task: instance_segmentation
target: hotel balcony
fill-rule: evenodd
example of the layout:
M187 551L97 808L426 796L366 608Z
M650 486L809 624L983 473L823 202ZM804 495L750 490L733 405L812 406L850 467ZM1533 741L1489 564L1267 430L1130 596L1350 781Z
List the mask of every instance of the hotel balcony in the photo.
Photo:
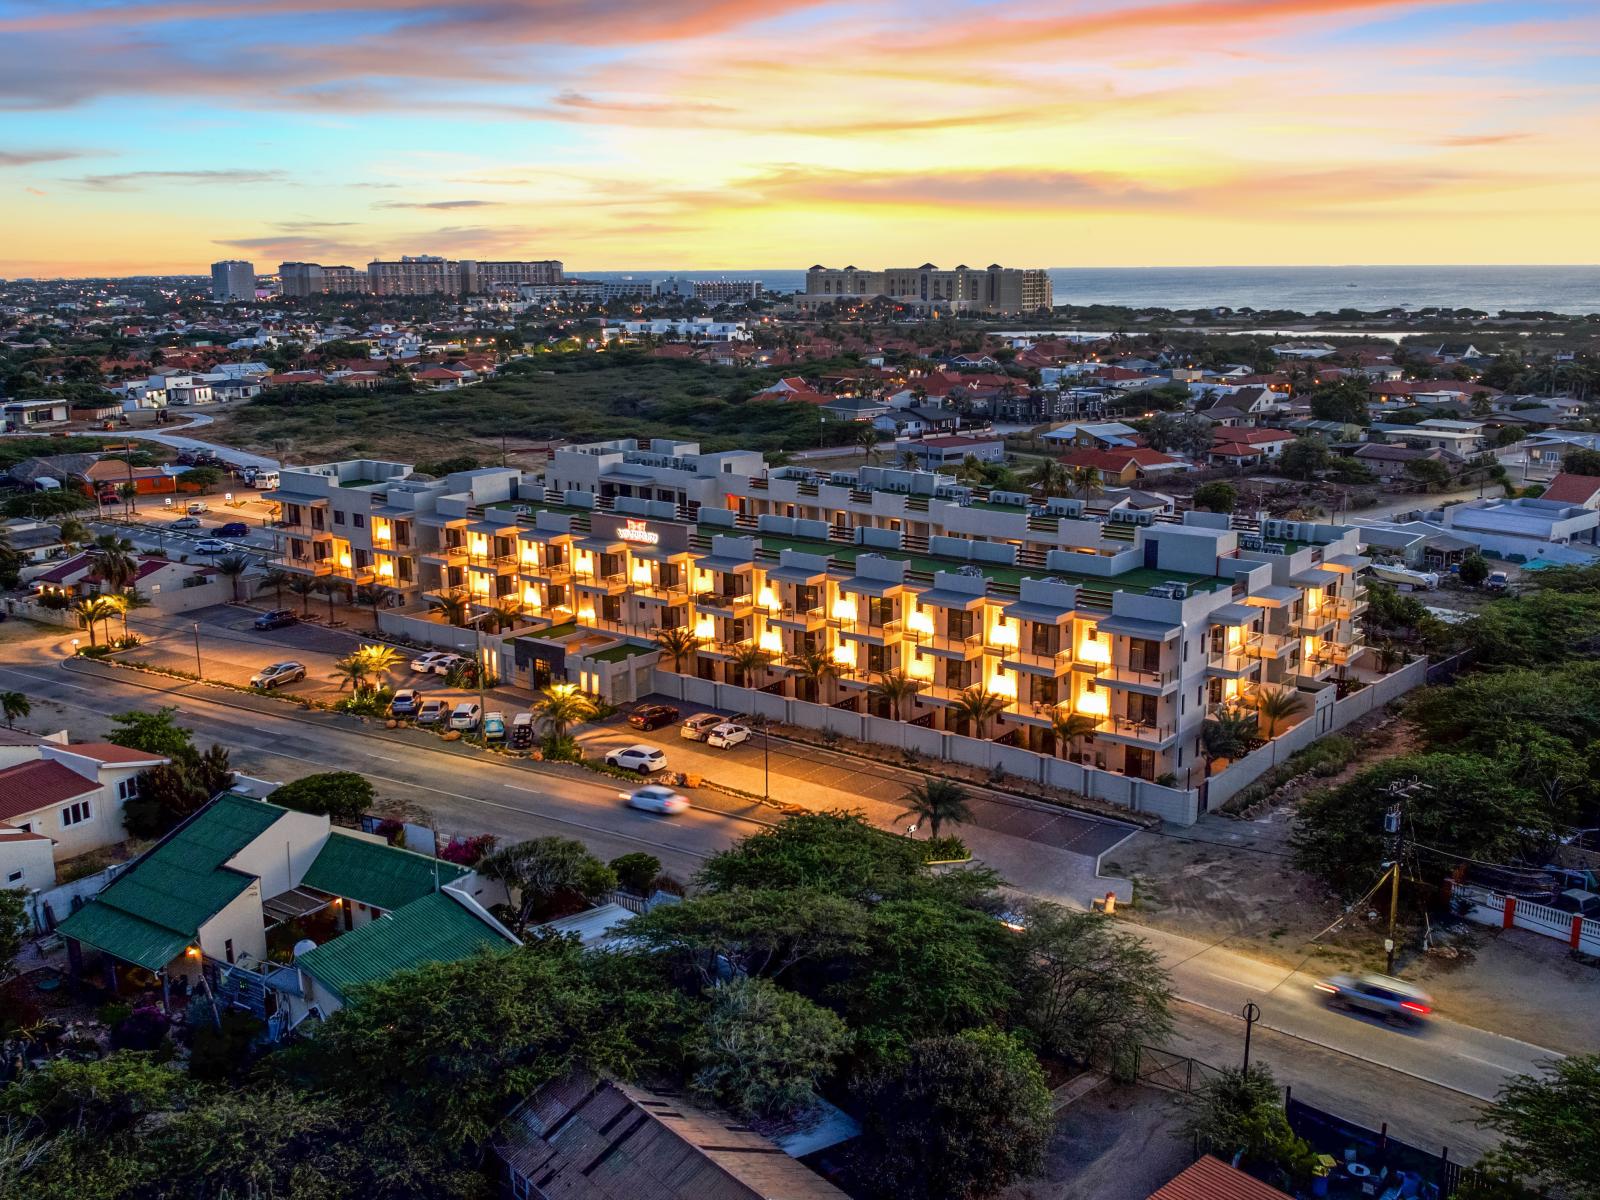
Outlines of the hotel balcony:
M590 572L575 572L571 578L576 588L603 592L609 595L617 595L627 590L628 584L626 572L618 571L608 574L598 574Z
M1069 671L1073 662L1073 654L1069 648L1053 653L1039 653L1010 648L999 651L1002 664L1033 673L1041 673L1058 677Z
M858 640L875 644L886 644L891 641L898 641L903 635L903 622L896 620L877 625L852 623L841 624L840 635L842 639Z
M331 558L317 558L299 555L285 555L276 561L285 570L295 573L316 576L332 574L335 565Z
M782 628L801 631L812 631L824 627L827 622L825 608L820 605L805 609L797 609L792 606L785 605L781 609L768 611L767 616L768 623Z
M1161 670L1130 664L1113 664L1102 666L1097 673L1097 679L1105 686L1138 693L1159 695L1175 689L1178 685L1180 673L1177 667Z
M683 583L667 586L654 583L636 583L630 587L630 594L637 599L654 601L668 604L679 603L687 603L689 596L687 585Z
M518 573L521 578L532 581L551 583L560 583L570 581L573 577L573 568L570 562L547 565L523 559L518 562Z
M1275 659L1297 646L1300 639L1291 634L1263 633L1255 644L1248 647L1249 651L1259 658L1268 659Z
M979 635L966 636L935 635L919 638L918 645L920 650L940 655L968 659L982 655L984 648L984 638Z
M754 610L754 598L750 592L736 594L712 592L703 592L695 595L694 600L697 611L711 615L735 618L751 615Z
M467 565L469 569L488 572L498 575L510 575L515 573L517 568L517 557L513 554L495 555L477 554L467 556Z
M1124 716L1114 715L1104 719L1101 726L1096 732L1097 736L1153 748L1164 747L1176 738L1178 731L1176 721L1151 723Z
M1208 651L1206 663L1207 674L1214 677L1237 678L1244 676L1257 668L1260 662L1260 655L1253 652L1254 647L1242 644L1226 650L1214 650Z
M1326 603L1314 609L1309 609L1295 620L1293 628L1303 636L1320 636L1336 619L1332 605Z
M425 550L420 554L421 561L440 566L464 566L468 560L468 554L465 546L440 546Z

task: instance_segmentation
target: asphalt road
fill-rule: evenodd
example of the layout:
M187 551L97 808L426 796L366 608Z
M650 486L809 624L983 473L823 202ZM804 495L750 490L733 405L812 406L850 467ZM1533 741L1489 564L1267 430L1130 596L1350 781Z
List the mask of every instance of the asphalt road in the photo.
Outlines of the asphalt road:
M28 660L0 663L0 686L59 704L76 737L103 733L105 716L134 707L175 704L202 741L214 740L232 749L237 770L276 781L331 768L356 770L371 777L383 796L403 797L428 808L441 831L465 834L485 832L516 839L551 834L579 837L604 858L647 847L679 878L690 877L703 859L773 819L772 809L704 789L696 791L691 812L670 820L634 812L621 803L618 784L573 768L508 760L417 731L354 726L348 718L301 710L276 700L232 694L155 677L143 679L94 664L63 665L58 656L29 650ZM1396 1097L1412 1085L1400 1075L1471 1098L1490 1099L1508 1074L1531 1072L1554 1053L1517 1039L1436 1018L1424 1032L1406 1032L1323 1007L1312 987L1313 976L1256 960L1228 949L1141 926L1136 930L1162 954L1178 997L1215 1021L1234 1022L1248 1000L1261 1006L1261 1028L1322 1052L1388 1068ZM1031 873L1030 864L1085 860L1061 847L993 830L963 827L961 834L1020 890L1061 900L1051 875ZM841 756L783 749L784 762L802 770L833 770ZM747 744L723 760L726 770L760 771L760 750ZM847 779L797 788L794 794L822 806ZM597 733L620 744L641 739L625 726ZM861 805L872 816L887 806L867 796ZM676 743L668 752L681 758L695 751ZM882 784L869 778L860 780L868 794ZM31 724L46 727L42 711Z

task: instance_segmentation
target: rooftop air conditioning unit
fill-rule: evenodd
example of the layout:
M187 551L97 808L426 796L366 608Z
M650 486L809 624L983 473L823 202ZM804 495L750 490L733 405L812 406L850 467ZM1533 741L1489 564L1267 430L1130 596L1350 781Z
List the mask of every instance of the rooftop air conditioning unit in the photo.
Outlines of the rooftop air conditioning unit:
M1264 547L1264 538L1259 534L1240 534L1239 543L1241 549L1256 551L1261 551Z
M1263 549L1268 553L1281 554L1285 554L1289 551L1287 544L1282 542L1269 542L1264 545Z
M509 511L518 515L528 515L532 513L532 507L527 504L518 503L509 506Z
M977 566L968 564L958 567L955 573L960 576L981 578L986 576L983 569Z
M1186 599L1188 595L1188 584L1178 581L1168 581L1163 585L1169 597L1178 600Z
M1164 584L1153 585L1147 588L1146 593L1149 596L1161 598L1172 598L1170 591L1171 584Z

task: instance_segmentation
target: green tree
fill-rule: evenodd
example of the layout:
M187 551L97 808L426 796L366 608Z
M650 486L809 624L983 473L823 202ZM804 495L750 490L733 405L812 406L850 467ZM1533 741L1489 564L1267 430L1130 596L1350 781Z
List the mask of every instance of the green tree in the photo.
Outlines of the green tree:
M880 456L879 444L880 438L879 432L869 424L862 424L853 438L854 445L863 452L865 462L871 464L877 461Z
M1212 444L1212 422L1198 414L1159 413L1146 424L1146 436L1150 447L1162 452L1174 452L1198 459L1206 455Z
M1421 483L1426 491L1436 491L1448 486L1454 477L1450 469L1443 461L1423 458L1412 460L1406 464L1405 469L1407 475Z
M104 625L115 616L117 611L115 605L103 595L82 596L71 604L72 612L77 616L89 633L92 647L98 645L96 630L97 626Z
M1600 476L1600 451L1579 448L1570 450L1562 457L1562 471L1566 473L1587 476Z
M593 701L570 683L555 683L545 688L531 707L535 720L545 729L548 746L558 750L565 749L571 728L593 718L596 711Z
M1368 412L1368 383L1363 377L1349 377L1317 386L1311 393L1310 406L1312 415L1316 420L1335 421L1346 424L1367 425L1370 420Z
M1180 1134L1184 1141L1199 1145L1202 1150L1228 1161L1242 1151L1246 1161L1259 1167L1276 1167L1296 1176L1307 1172L1313 1154L1309 1146L1291 1131L1279 1089L1267 1067L1254 1063L1247 1071L1227 1067L1186 1098L1187 1115Z
M855 899L876 895L903 894L928 875L919 847L911 841L881 831L869 825L859 813L836 811L790 815L777 826L746 837L732 848L714 854L698 874L701 885L712 892L744 888L767 889L814 889Z
M14 961L22 948L23 942L31 924L27 915L24 892L20 889L0 889L0 983L5 983L15 972Z
M1280 471L1290 479L1311 480L1329 465L1329 452L1324 442L1316 437L1297 437L1282 452L1278 461Z
M270 802L295 811L328 816L334 823L353 827L375 802L375 792L370 781L358 772L334 771L307 775L276 788L270 795Z
M682 673L686 662L690 661L697 653L700 641L688 627L657 628L652 634L662 654L671 660L673 672Z
M905 720L907 706L925 686L923 682L914 678L901 668L883 673L868 686L869 694L887 704L896 719Z
M1257 701L1257 712L1260 719L1265 722L1264 736L1269 740L1277 735L1280 723L1306 710L1309 702L1304 694L1288 686L1260 689Z
M551 836L516 843L497 850L483 859L477 867L479 875L502 882L516 894L512 928L519 936L526 930L534 914L562 899L590 900L614 889L617 882L616 874L576 840Z
M829 703L832 685L840 676L840 666L828 652L819 648L806 650L789 658L786 664L794 669L797 678L805 684L809 696L819 703Z
M369 607L372 613L372 631L374 636L378 636L382 633L379 619L379 610L387 605L399 594L396 589L382 584L369 584L357 587L353 595L354 602Z
M656 856L643 852L629 852L610 861L609 866L617 877L619 886L636 895L648 897L661 873L662 863Z
M1490 568L1486 560L1481 554L1474 552L1466 555L1459 566L1458 579L1465 585L1475 587L1481 585L1488 576Z
M290 592L302 599L302 616L309 616L310 598L320 590L316 576L294 574L289 577L285 585Z
M59 1057L25 1073L0 1093L0 1112L34 1136L55 1133L71 1133L99 1139L124 1131L147 1114L161 1111L192 1090L184 1075L171 1064L158 1062L154 1054L120 1051L100 1060L82 1061Z
M993 722L1002 717L1008 705L1007 698L988 691L979 684L963 690L948 706L947 711L958 720L972 724L977 739L986 740Z
M938 839L942 825L967 823L972 820L970 798L964 788L952 780L938 777L926 777L903 795L902 800L907 806L901 817L913 815L930 826L930 836Z
M1592 656L1600 650L1600 593L1539 591L1497 600L1482 609L1462 630L1478 662L1486 666L1522 666L1558 663L1577 656Z
M1238 759L1247 754L1253 741L1257 738L1258 715L1234 705L1228 705L1213 713L1201 728L1201 743L1209 774L1217 759Z
M14 729L16 720L28 717L31 713L31 703L28 697L20 691L9 690L0 693L0 711L3 715L8 729Z
M1044 1076L1033 1056L1014 1038L995 1030L969 1030L953 1036L926 1039L913 1044L904 1070L874 1079L864 1091L863 1141L857 1157L862 1177L875 1195L890 1200L913 1195L934 1200L971 1200L992 1194L1039 1169L1053 1124L1053 1111Z
M773 660L773 654L757 645L751 644L737 647L731 657L731 664L734 669L736 679L740 681L740 685L751 688L760 688L764 682L766 673Z
M448 624L454 627L466 627L469 610L469 604L465 595L455 592L451 592L429 599L430 610L435 612Z
M1067 751L1069 755L1075 755L1082 739L1091 736L1099 726L1099 721L1087 715L1074 713L1059 707L1051 711L1051 728L1061 747Z
M197 487L202 495L209 494L212 488L222 481L223 475L219 469L207 466L193 466L182 472L177 478L180 484Z
M228 750L214 743L204 754L192 748L176 757L168 764L146 769L138 775L138 794L124 804L123 819L129 832L138 837L157 837L168 831L179 821L202 807L232 784L234 775L230 764Z
M837 1014L764 978L743 977L720 983L710 991L710 1011L691 1052L696 1065L690 1082L694 1090L741 1116L782 1117L812 1107L818 1098L817 1085L849 1045L850 1033Z
M174 705L150 711L132 710L112 716L113 727L106 735L106 740L113 744L148 753L176 759L194 750L191 732L177 724L175 716L178 710Z
M1492 1157L1493 1163L1576 1200L1600 1199L1600 1151L1591 1135L1600 1125L1600 1054L1589 1053L1541 1063L1541 1076L1517 1075L1504 1083L1478 1123L1498 1132L1504 1140Z
M235 553L220 556L213 561L212 565L218 574L229 580L231 587L231 598L236 603L241 600L240 590L241 580L250 569L252 561L247 555Z
M104 534L97 537L89 553L90 560L94 571L111 590L120 591L131 586L137 581L138 565L136 546L129 539L113 534Z
M1237 505L1237 490L1229 483L1223 480L1215 480L1199 486L1192 497L1195 507L1219 513L1232 513Z
M1071 911L1054 905L1031 905L1021 937L1023 961L1019 1003L1020 1021L1032 1032L1040 1049L1072 1061L1102 1066L1121 1077L1129 1077L1140 1044L1160 1044L1171 1030L1171 992L1159 956L1144 942L1101 914Z

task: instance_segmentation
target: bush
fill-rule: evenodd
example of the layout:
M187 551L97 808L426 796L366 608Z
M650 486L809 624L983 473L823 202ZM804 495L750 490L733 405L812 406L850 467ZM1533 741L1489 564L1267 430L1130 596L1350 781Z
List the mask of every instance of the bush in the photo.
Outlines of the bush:
M193 1079L209 1082L241 1082L246 1079L254 1059L254 1044L265 1028L262 1022L245 1012L230 1009L222 1012L220 1027L212 1023L208 1004L205 1018L192 1028L188 1072Z
M718 985L711 994L711 1010L692 1052L698 1066L692 1081L694 1089L741 1116L787 1116L812 1106L817 1098L816 1085L847 1046L851 1035L842 1020L832 1012L765 979L745 977Z
M619 886L632 894L647 897L651 894L662 865L658 857L644 852L631 852L612 860L609 865L616 874Z
M360 694L344 698L334 703L333 710L356 715L382 717L388 715L388 707L393 698L394 691L391 687L383 686Z
M1219 513L1232 513L1237 503L1237 490L1230 484L1220 479L1202 485L1195 490L1192 501L1196 507Z
M361 774L340 771L312 774L286 784L272 792L269 798L272 803L297 811L318 815L327 815L336 823L353 826L374 803L374 791L370 782Z
M438 855L442 860L464 866L474 867L487 855L493 851L498 840L494 835L485 834L461 839L452 839Z
M953 835L943 835L917 843L922 850L925 862L934 862L969 861L972 856L970 850L960 837Z
M170 1027L170 1019L158 1007L142 1007L134 1010L111 1030L111 1045L113 1050L153 1051L161 1047L165 1041Z

